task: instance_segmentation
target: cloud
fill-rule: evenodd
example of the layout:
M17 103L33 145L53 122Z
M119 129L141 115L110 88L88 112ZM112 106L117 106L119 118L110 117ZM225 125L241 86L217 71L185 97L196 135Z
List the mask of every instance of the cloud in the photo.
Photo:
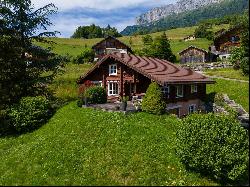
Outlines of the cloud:
M51 20L54 26L49 27L49 30L55 30L61 32L61 35L58 37L70 37L79 25L80 26L95 24L105 28L109 24L113 27L117 27L118 31L122 31L126 26L133 25L135 24L135 18L139 15L147 11L152 8L171 3L175 2L177 0L127 0L123 1L119 0L31 0L35 7L38 8L50 3L54 3L58 8L58 13L50 17Z
M89 8L103 10L110 10L118 8L134 7L143 6L148 7L165 5L176 1L177 0L127 0L123 1L119 0L32 0L32 2L35 6L36 7L40 7L50 3L54 3L59 9L59 10L63 10L72 9L76 7L83 8Z

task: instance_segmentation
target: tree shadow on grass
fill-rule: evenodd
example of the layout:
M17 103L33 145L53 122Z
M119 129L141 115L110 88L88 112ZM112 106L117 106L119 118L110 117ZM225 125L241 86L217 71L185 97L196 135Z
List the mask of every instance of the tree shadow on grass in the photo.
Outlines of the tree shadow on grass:
M249 168L242 177L238 180L233 181L225 177L223 178L224 177L219 178L215 178L213 174L212 173L207 171L208 170L201 169L197 169L191 168L187 166L185 167L188 172L197 173L203 178L206 178L217 183L222 186L249 186ZM226 170L223 175L226 176Z

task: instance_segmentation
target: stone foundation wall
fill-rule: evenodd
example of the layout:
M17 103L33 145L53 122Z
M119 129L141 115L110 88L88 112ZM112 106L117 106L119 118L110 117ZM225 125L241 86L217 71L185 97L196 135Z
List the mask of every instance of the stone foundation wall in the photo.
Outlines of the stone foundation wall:
M180 64L181 67L186 68L193 69L191 70L198 71L202 71L208 69L213 69L226 68L233 67L232 64L231 64L227 62L215 62L213 63L192 63L184 64Z
M245 128L249 129L249 115L244 109L241 105L237 104L234 100L230 100L228 96L225 94L223 94L223 102L228 106L234 110L236 111L238 120L241 122L242 126L247 127ZM229 114L229 113L225 108L214 103L213 104L213 112L216 113L220 113Z

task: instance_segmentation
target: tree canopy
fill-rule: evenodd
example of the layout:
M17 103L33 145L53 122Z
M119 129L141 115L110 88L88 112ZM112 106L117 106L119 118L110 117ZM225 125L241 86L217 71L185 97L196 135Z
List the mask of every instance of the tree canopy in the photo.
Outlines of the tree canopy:
M99 26L95 26L97 25L93 24L89 26L79 26L71 37L72 38L87 38L85 39L98 38L106 37L108 36L119 37L121 36L115 27L111 27L109 24L106 28L102 28Z

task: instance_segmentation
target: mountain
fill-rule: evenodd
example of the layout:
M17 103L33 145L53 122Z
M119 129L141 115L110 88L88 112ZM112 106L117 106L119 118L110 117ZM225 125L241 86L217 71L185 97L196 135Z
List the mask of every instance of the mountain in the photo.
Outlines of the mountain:
M138 25L142 25L150 23L154 21L157 21L163 18L173 14L177 14L188 11L197 9L202 7L207 6L214 3L219 3L223 1L224 0L180 0L174 4L169 4L165 6L159 7L154 8L148 12L143 14L136 18L136 24Z
M208 19L217 18L221 18L225 16L236 14L241 14L248 9L249 5L249 0L222 0L215 3L215 0L202 0L207 3L210 2L210 4L204 4L199 8L191 10L187 10L179 13L174 12L167 16L156 21L147 22L147 23L140 25L127 26L121 33L123 35L132 35L135 33L143 34L166 30L174 28L185 27L197 25L200 21ZM187 9L187 7L194 7L199 5L191 3L192 2L201 2L201 0L183 0L178 3L183 2L181 3L187 2L192 4L182 4L183 6L182 10Z

